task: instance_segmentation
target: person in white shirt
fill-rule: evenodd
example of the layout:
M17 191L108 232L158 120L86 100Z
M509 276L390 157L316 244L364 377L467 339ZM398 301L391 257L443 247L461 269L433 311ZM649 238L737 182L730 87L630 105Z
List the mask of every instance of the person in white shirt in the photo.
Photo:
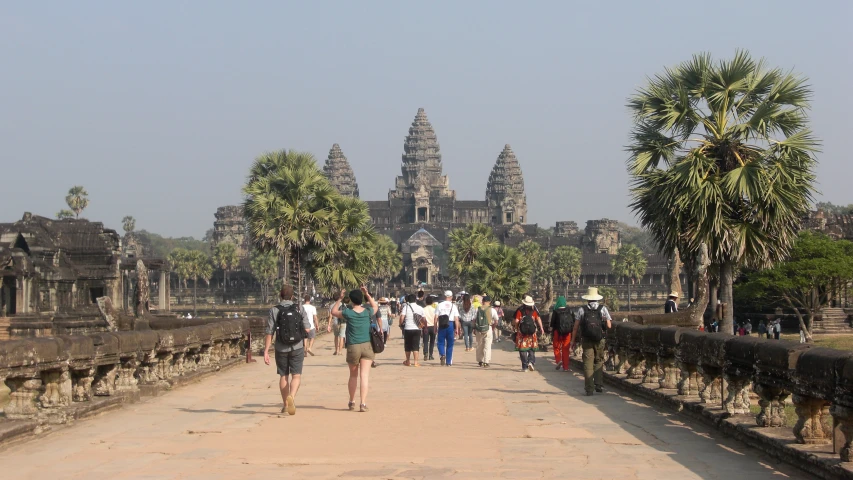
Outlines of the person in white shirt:
M305 320L307 320L310 324L310 329L305 340L305 344L306 352L313 357L315 355L312 349L315 341L317 329L319 324L317 316L317 310L311 303L311 296L307 294L304 297L304 303L301 307L301 314Z
M406 299L407 303L404 305L399 318L400 324L403 329L404 344L406 359L403 363L406 366L421 367L418 359L421 331L421 327L415 319L415 315L424 317L424 308L417 304L416 298L414 294L409 294Z
M438 349L440 356L441 365L451 366L452 362L453 348L455 337L461 334L460 317L458 309L456 305L453 301L453 292L449 290L444 292L445 297L445 301L441 302L436 309L436 321L438 325Z

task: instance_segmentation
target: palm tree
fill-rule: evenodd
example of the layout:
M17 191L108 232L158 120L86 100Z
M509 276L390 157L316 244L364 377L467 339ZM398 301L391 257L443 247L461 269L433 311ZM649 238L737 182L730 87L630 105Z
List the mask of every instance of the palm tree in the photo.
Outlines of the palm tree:
M88 194L83 186L73 186L68 192L68 194L65 199L68 206L75 214L78 219L80 214L89 204Z
M275 250L284 258L285 278L291 280L291 266L295 268L296 281L300 295L302 291L303 268L306 257L305 249L315 245L324 245L328 240L328 219L331 214L330 205L332 199L339 195L317 167L314 157L309 153L290 150L281 150L260 155L251 167L249 179L243 189L246 198L244 207L248 228L256 246L264 251Z
M631 244L627 244L620 247L616 255L611 261L611 267L614 274L619 277L628 277L628 299L627 306L629 313L631 310L631 284L642 279L645 274L647 266L647 260L645 254L635 245Z
M497 244L493 231L487 226L483 224L472 224L464 228L451 231L449 235L450 239L450 244L448 249L449 265L452 274L462 282L464 282L469 271L475 262L481 251L487 247L493 246Z
M472 291L490 293L494 298L506 301L518 301L530 288L530 266L518 250L501 244L489 244L480 251L468 274L468 284Z
M173 271L177 273L179 277L179 283L182 278L185 284L187 279L193 279L193 310L194 316L197 316L197 285L199 278L209 280L212 274L212 267L209 257L203 252L196 250L188 250L180 248L176 248L169 254L168 259Z
M374 269L370 276L381 284L383 288L383 295L388 280L398 275L402 269L402 257L395 242L388 235L377 235L376 241L373 248L373 254L375 261Z
M811 93L805 79L792 73L769 68L763 60L754 61L746 51L738 51L733 59L714 63L709 54L701 54L653 78L631 98L628 105L635 114L628 169L633 178L631 206L667 255L678 249L683 258L695 257L705 245L711 262L720 268L721 301L731 306L733 273L735 266L766 267L783 258L792 246L802 217L809 208L813 192L815 157L820 144L808 128L807 112ZM723 331L732 332L733 309L727 308L722 324Z
M279 265L275 252L262 252L254 249L250 258L250 266L253 276L257 279L261 286L261 292L263 299L263 303L267 303L269 295L268 292L270 286L277 276L279 269Z
M568 298L568 286L578 281L581 273L582 261L582 253L578 248L569 246L560 246L555 249L550 258L551 268L555 276L564 286L564 293Z
M74 212L70 210L66 209L62 209L56 213L56 217L58 220L62 220L72 218L75 216Z
M228 276L228 272L236 267L239 262L239 258L236 244L228 242L217 243L213 253L213 261L217 266L223 270L224 281L223 286L223 295L227 290Z
M134 231L135 229L136 220L131 216L125 216L122 220L123 230L128 234Z

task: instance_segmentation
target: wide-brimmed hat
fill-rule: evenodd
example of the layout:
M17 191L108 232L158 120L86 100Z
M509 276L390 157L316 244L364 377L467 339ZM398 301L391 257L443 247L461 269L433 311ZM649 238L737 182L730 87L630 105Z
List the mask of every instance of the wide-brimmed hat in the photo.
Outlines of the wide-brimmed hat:
M679 298L679 296L680 296L678 292L673 291L667 296L672 297Z
M389 303L389 299L385 297L381 297L378 301L380 304L385 303Z
M529 306L534 306L535 304L534 300L533 299L530 295L525 295L522 301L522 302L524 305Z
M595 301L602 300L604 297L600 295L597 287L589 287L587 294L580 297L584 300L591 301Z

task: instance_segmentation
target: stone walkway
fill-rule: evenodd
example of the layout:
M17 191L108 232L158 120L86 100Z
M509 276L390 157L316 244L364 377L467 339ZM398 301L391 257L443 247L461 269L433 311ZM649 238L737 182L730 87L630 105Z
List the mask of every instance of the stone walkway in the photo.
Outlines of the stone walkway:
M279 416L280 400L274 368L260 363L239 366L203 381L0 451L0 471L4 479L241 479L272 475L276 478L493 478L650 479L807 478L802 473L741 444L700 427L686 425L674 416L612 391L592 397L583 396L582 380L575 374L554 371L551 355L539 355L537 372L520 373L518 358L507 341L496 346L491 370L477 368L473 354L458 350L453 368L430 364L416 369L402 366L402 343L397 330L377 368L371 371L370 413L349 412L346 408L347 369L342 356L332 356L330 336L318 338L317 356L306 359L304 381L297 400L297 416Z

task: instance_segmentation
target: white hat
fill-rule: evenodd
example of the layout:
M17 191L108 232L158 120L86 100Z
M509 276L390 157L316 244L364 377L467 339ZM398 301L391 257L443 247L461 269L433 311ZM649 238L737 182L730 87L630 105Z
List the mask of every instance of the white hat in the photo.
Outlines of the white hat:
M669 294L669 297L672 297L679 298L679 293L674 291Z
M535 303L530 295L526 295L523 299L522 302L524 305L529 306L533 306L536 304Z
M502 303L498 300L497 299L494 303L495 306L500 306L501 304Z
M589 287L587 294L580 297L584 300L591 301L596 301L604 299L599 293L597 287Z
M452 291L448 290L444 292L444 296L447 297L452 297L453 295Z

